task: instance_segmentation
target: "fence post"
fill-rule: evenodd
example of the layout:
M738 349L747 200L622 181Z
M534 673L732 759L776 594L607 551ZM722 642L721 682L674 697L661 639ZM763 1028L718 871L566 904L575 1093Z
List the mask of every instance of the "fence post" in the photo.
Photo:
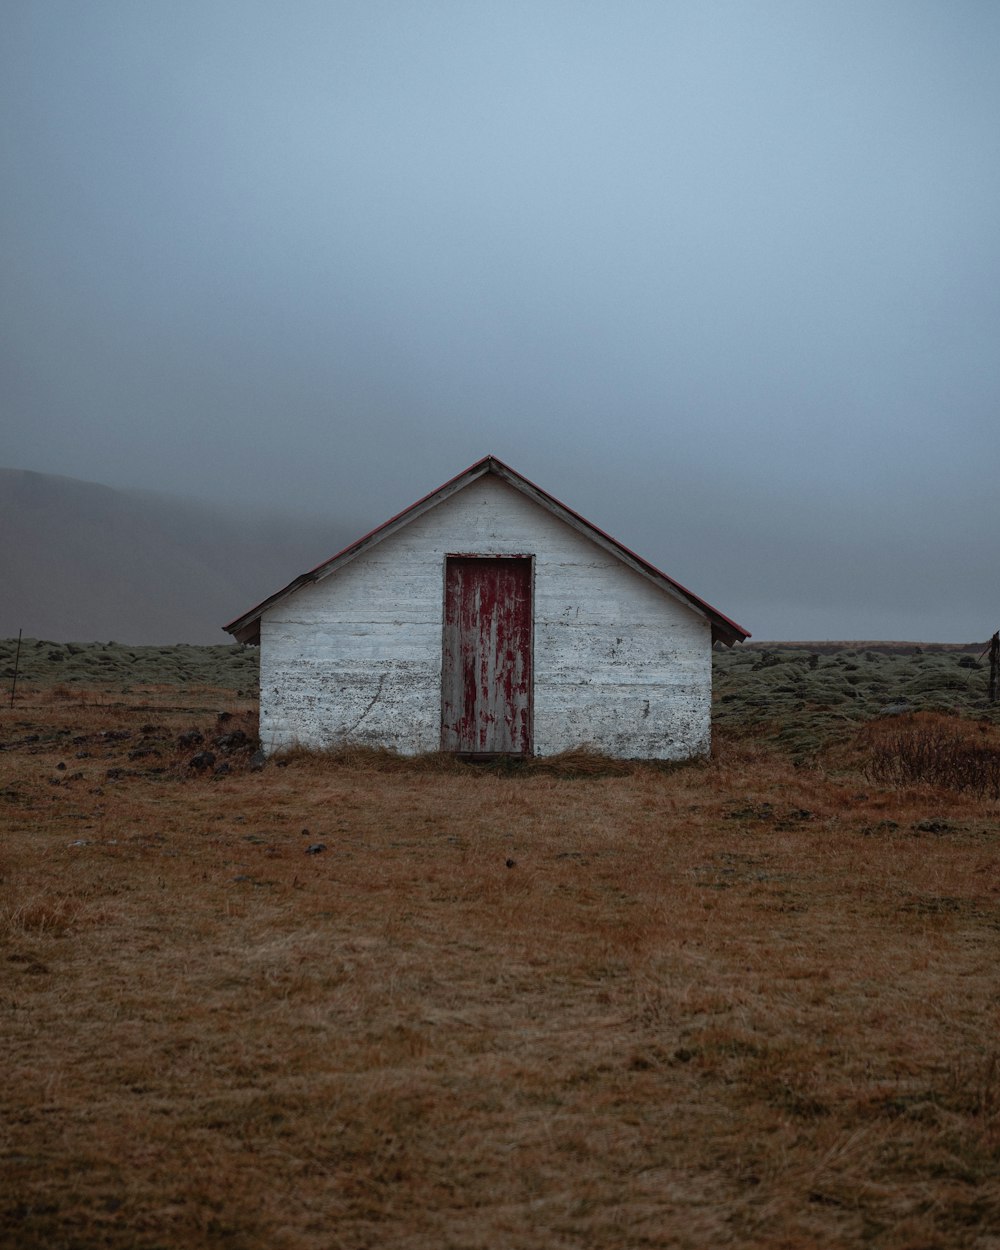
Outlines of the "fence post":
M10 700L10 706L13 710L19 667L19 659L21 647L22 633L22 629L19 629L18 635Z
M989 703L998 703L998 686L1000 686L1000 631L996 631L992 637L989 650L990 660L989 695Z

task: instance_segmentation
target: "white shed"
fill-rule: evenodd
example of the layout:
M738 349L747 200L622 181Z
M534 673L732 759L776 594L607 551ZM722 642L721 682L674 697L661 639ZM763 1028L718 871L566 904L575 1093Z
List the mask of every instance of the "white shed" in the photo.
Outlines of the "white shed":
M415 754L442 749L466 755L551 755L583 745L617 757L680 759L708 752L710 743L711 653L714 640L730 645L750 636L745 630L500 461L490 455L224 627L240 642L260 645L260 733L264 750L359 743Z

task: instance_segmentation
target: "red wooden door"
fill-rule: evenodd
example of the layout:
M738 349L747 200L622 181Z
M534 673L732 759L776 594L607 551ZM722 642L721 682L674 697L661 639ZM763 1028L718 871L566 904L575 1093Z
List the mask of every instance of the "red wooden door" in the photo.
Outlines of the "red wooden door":
M442 749L465 754L531 754L531 649L532 633L531 558L498 558L448 557L446 571L442 680Z

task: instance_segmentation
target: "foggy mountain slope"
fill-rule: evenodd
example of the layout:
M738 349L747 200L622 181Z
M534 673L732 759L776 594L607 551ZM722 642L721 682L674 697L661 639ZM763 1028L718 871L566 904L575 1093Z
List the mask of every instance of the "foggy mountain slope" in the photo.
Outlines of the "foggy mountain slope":
M180 497L113 489L99 484L23 470L0 469L0 636L11 637L23 628L25 636L61 641L113 640L132 644L221 643L230 640L220 627L301 573L330 556L371 526L258 514Z

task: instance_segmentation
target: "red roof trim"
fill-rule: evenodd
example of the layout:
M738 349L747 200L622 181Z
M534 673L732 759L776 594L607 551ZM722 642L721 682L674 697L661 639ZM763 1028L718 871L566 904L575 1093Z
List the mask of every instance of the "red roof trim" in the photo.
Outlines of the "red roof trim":
M597 538L602 545L655 582L665 586L695 607L712 621L713 639L730 644L750 638L750 633L679 583L494 456L488 455L318 565L222 628L242 642L259 642L259 620L264 611L307 583L318 581L393 531L485 474L492 472L551 511L562 516L587 535Z

